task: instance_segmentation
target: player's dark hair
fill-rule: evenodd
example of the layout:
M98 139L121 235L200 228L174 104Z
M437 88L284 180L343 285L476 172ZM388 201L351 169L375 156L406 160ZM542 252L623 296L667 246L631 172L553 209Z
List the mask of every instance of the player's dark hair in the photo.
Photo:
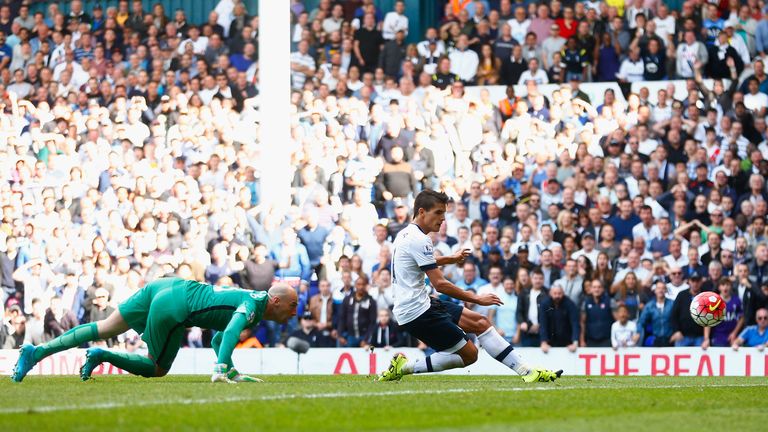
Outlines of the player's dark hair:
M414 204L414 217L418 215L419 209L423 208L425 211L429 211L439 204L447 205L449 198L445 193L427 189L425 189L417 195Z

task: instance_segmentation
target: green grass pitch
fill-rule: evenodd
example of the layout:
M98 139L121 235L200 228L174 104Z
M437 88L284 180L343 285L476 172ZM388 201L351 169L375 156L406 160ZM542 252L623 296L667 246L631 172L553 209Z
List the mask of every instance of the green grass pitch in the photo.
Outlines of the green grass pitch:
M420 431L513 431L517 430L586 431L604 430L617 431L768 431L768 382L765 378L703 377L564 377L556 383L523 384L517 377L479 376L410 376L397 383L376 383L370 377L341 375L337 376L265 376L266 383L227 385L210 383L207 376L169 376L158 380L126 376L101 376L83 384L76 376L58 377L29 376L22 384L15 384L5 377L0 382L0 431L67 430L111 432L115 430L168 431L190 430L317 431L407 430Z

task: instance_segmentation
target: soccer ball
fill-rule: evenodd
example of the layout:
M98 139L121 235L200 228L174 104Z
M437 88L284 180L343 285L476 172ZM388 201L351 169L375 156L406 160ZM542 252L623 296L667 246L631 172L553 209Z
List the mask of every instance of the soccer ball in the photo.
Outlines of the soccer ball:
M693 299L690 306L690 311L692 319L698 324L703 327L713 327L719 324L723 321L726 307L725 303L719 294L712 292L702 292Z

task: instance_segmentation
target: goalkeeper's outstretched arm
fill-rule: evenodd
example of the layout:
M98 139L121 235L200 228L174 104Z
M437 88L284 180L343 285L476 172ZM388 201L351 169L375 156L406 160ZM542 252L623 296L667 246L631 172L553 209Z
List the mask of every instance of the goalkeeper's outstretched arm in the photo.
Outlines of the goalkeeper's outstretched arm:
M239 340L240 334L249 322L243 313L234 313L225 330L217 334L212 342L212 344L217 355L217 369L222 365L226 365L225 372L233 367L232 360L232 353ZM218 343L216 340L217 336L219 339Z
M218 360L218 357L224 333L223 331L218 331L214 336L211 341L211 344L215 354L216 354ZM227 368L230 369L234 366L233 365L230 357L230 363L227 364Z

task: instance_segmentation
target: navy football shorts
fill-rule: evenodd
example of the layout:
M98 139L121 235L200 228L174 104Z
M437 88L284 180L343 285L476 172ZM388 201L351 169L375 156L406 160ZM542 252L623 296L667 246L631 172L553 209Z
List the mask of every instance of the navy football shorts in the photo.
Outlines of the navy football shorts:
M440 300L432 296L430 308L414 320L399 327L437 351L454 352L461 348L469 338L466 334L458 325L464 307L457 304Z

